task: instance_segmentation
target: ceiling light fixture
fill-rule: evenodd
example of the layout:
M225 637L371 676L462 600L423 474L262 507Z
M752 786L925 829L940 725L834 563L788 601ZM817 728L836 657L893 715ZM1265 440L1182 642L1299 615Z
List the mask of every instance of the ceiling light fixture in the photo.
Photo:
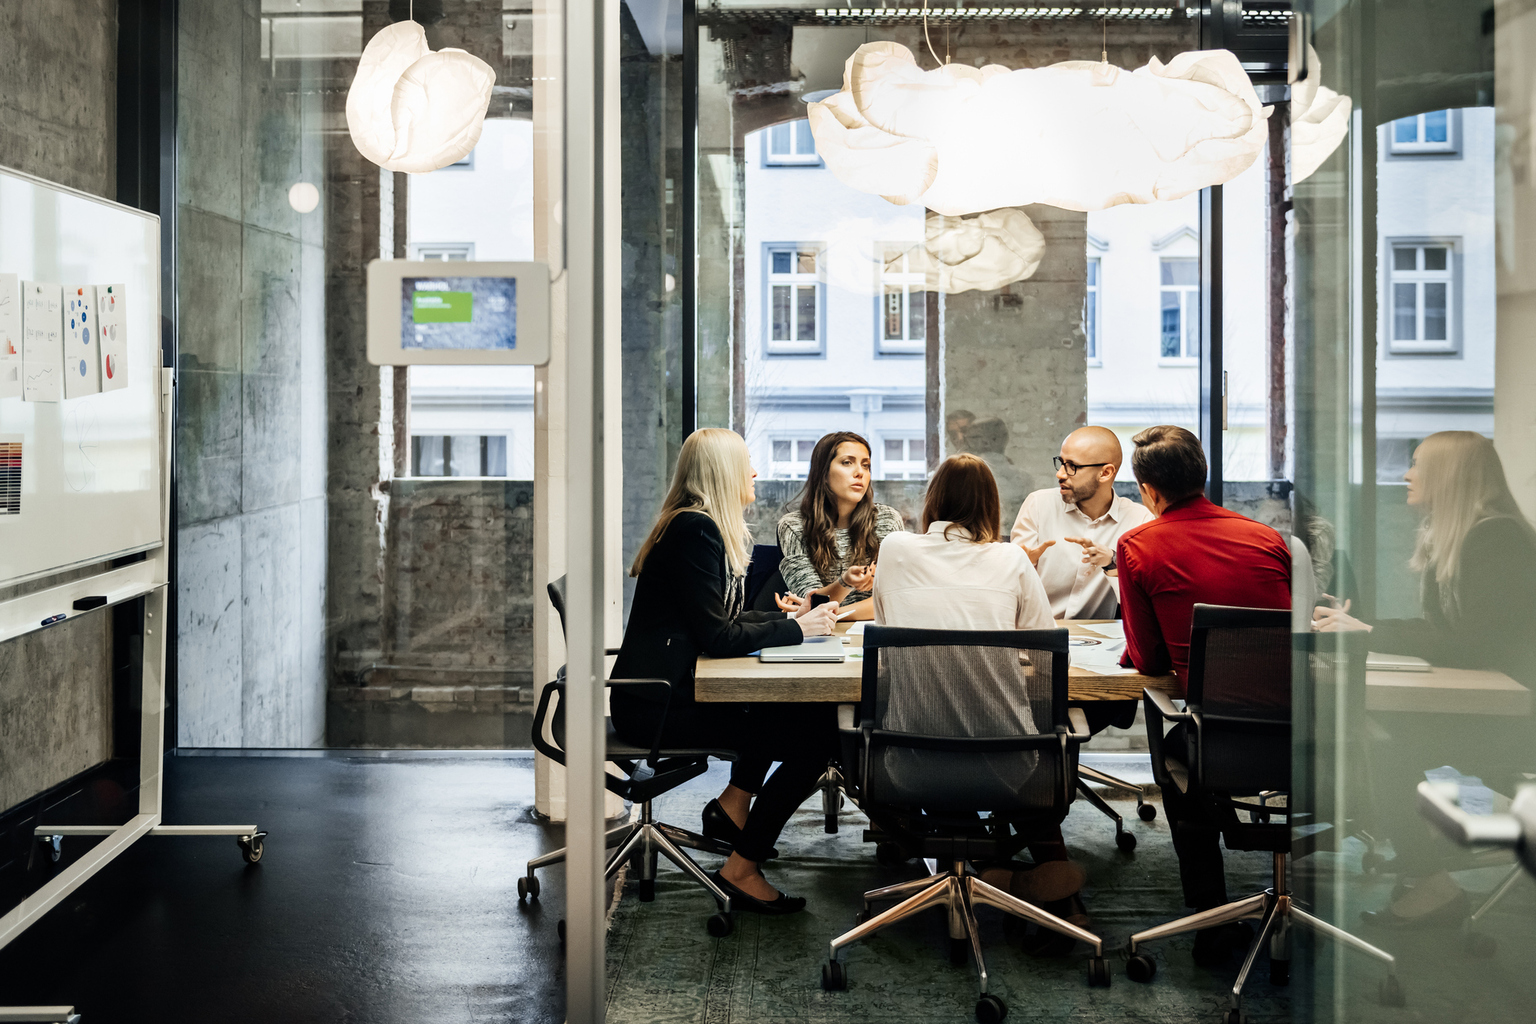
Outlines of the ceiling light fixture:
M928 279L930 288L949 295L972 290L993 291L1033 276L1040 264L1046 247L1044 236L1025 212L1016 208L1005 208L967 217L947 216L931 213L926 218L924 248L929 258Z
M1235 55L1225 50L1185 52L1165 65L1156 58L1132 73L1103 61L1069 61L1041 68L972 67L950 63L925 72L904 45L884 41L863 44L846 62L843 89L807 109L820 156L843 183L899 205L919 204L949 217L1039 202L1078 212L1175 199L1236 177L1253 162L1267 140L1265 109Z
M480 137L495 78L494 70L485 62L461 49L430 50L422 26L413 20L395 23L378 32L365 47L345 107L351 137L361 154L384 169L417 173L428 172L462 160L474 148Z

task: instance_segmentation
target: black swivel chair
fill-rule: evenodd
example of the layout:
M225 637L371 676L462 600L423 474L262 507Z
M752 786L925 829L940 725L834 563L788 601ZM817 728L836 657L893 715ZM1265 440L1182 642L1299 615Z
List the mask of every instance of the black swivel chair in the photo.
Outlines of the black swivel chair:
M1154 774L1161 785L1177 785L1181 791L1209 794L1220 812L1223 843L1230 850L1270 852L1273 856L1273 886L1261 893L1136 933L1128 941L1127 977L1139 982L1152 981L1156 962L1137 949L1148 941L1254 918L1262 921L1231 991L1222 1024L1241 1024L1241 991L1261 949L1270 943L1270 981L1283 985L1289 980L1290 928L1299 924L1387 963L1389 974L1380 987L1384 1004L1402 1005L1402 990L1393 972L1394 957L1295 906L1287 882L1287 859L1294 846L1293 827L1299 819L1289 806L1270 805L1271 796L1290 792L1293 650L1291 611L1194 605L1185 709L1182 713L1161 691L1143 691ZM1167 723L1183 723L1185 743L1174 749L1163 729Z
M732 846L654 819L652 799L706 772L709 757L735 761L735 751L710 748L661 748L659 732L650 748L637 747L619 738L610 718L606 722L605 756L624 772L624 779L605 773L606 788L640 807L640 818L607 831L605 845L616 850L608 858L605 875L609 880L628 858L638 866L640 900L653 901L658 854L667 858L713 895L721 909L707 921L708 933L719 938L731 933L730 899L684 850L691 849L728 857ZM535 748L561 765L565 765L563 698L566 686L564 665L553 682L544 689L534 717L532 737ZM621 688L664 705L670 698L671 683L663 679L607 680L604 685L611 689ZM538 897L540 888L535 869L566 860L565 848L529 860L525 877L518 878L517 887L520 901ZM565 631L565 577L547 585L549 596ZM553 743L544 736L547 724Z
M837 958L837 951L921 910L943 907L948 913L952 960L963 965L968 951L974 955L982 989L975 1013L982 1024L1000 1022L1008 1011L1001 1000L987 992L988 978L973 907L981 903L1093 945L1089 984L1110 984L1101 938L982 881L970 866L972 860L1004 860L1027 844L1031 831L1060 824L1074 796L1077 746L1089 736L1082 712L1068 708L1068 634L1065 629L1000 632L870 627L865 632L860 723L844 731L852 783L877 830L866 837L899 845L913 855L945 861L947 869L932 876L866 892L858 926L832 940L821 983L828 991L847 988L847 972ZM1036 731L1022 734L1019 708L1028 707ZM901 903L872 915L871 903L896 899Z

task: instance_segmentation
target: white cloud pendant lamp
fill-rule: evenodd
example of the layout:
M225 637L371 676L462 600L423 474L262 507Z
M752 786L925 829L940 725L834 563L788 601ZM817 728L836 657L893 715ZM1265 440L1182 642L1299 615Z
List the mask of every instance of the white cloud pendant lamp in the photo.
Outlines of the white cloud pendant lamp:
M1339 146L1348 132L1352 106L1351 99L1321 85L1321 61L1309 42L1307 49L1309 76L1291 87L1291 183L1296 184L1308 179Z
M929 285L948 295L972 290L992 291L1033 276L1040 264L1046 247L1044 236L1025 212L1014 207L962 218L929 213L926 219L924 247L929 257Z
M879 195L898 205L919 204L950 217L1036 202L1081 211L1175 199L1235 177L1252 163L1267 139L1265 109L1235 55L1225 50L1185 52L1165 65L1156 59L1131 73L1105 62L1071 61L1040 68L972 67L954 64L924 71L904 45L884 41L863 44L846 62L843 89L807 108L818 151L838 179L858 190Z
M495 78L494 70L485 62L461 49L449 48L434 52L429 49L423 27L413 20L392 24L375 35L365 47L346 104L347 122L353 142L365 157L387 170L420 173L456 163L472 151L480 137Z

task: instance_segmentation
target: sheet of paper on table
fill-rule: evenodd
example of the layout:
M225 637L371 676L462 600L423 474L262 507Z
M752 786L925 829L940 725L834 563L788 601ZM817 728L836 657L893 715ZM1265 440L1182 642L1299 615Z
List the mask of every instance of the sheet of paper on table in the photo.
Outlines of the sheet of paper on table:
M866 625L869 625L869 619L852 624L846 632L845 635L849 636L860 635L864 634Z
M1097 622L1086 625L1082 628L1110 639L1124 641L1124 628L1122 619L1102 622Z
M1102 642L1092 643L1090 637L1072 637L1070 651L1070 663L1075 666L1090 670L1097 674L1106 676L1135 674L1135 669L1121 666L1119 662L1125 650L1125 639L1105 638ZM1085 627L1099 632L1099 625Z

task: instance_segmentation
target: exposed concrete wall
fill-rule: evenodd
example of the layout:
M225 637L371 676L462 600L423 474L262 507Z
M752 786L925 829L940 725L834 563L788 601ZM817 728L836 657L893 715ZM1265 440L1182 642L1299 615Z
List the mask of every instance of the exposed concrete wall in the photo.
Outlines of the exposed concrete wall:
M113 0L58 0L50 3L8 3L0 6L0 164L107 198L115 198L117 25ZM110 757L112 726L110 616L103 614L84 616L0 646L0 808L12 806ZM22 588L0 588L0 600L62 581L44 579Z
M308 747L323 740L326 489L324 226L332 213L329 201L301 216L286 201L293 182L323 182L319 98L302 81L274 76L259 57L259 4L182 0L179 30L178 238L180 336L178 446L178 743L189 746Z

